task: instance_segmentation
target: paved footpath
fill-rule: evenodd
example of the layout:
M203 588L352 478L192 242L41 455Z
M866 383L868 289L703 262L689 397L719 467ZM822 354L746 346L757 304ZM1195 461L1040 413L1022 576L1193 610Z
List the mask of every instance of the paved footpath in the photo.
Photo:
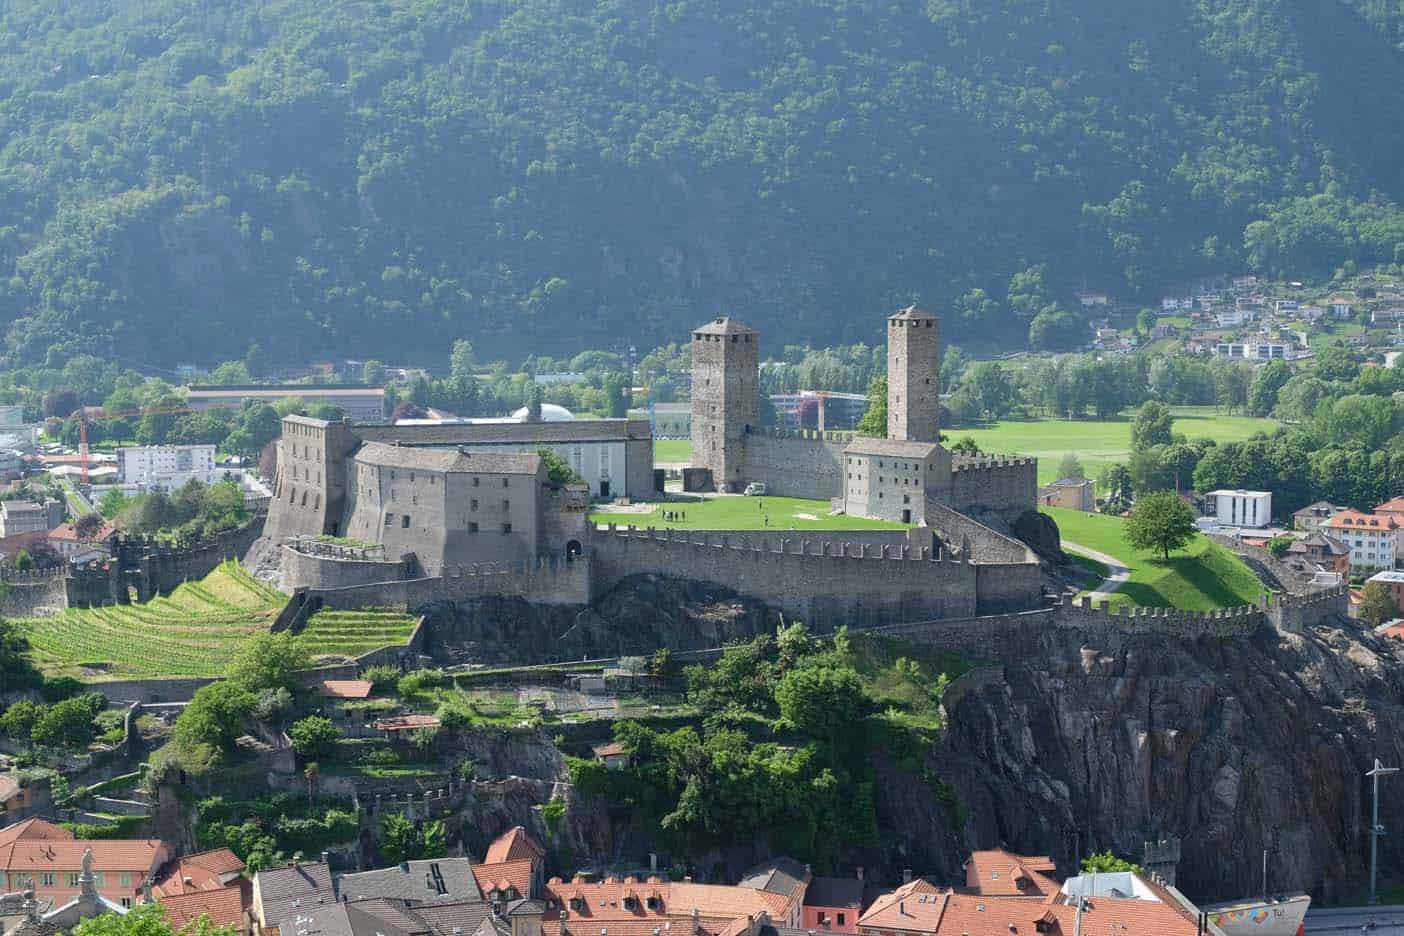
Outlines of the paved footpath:
M1105 601L1114 593L1129 579L1130 569L1119 560L1112 556L1063 539L1062 544L1063 549L1095 560L1107 566L1110 574L1095 590L1087 593L1095 602Z

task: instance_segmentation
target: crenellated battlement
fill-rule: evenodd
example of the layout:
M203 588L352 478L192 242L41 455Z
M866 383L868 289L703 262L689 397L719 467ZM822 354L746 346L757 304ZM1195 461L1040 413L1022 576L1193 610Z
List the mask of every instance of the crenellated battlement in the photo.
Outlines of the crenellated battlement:
M1165 634L1170 636L1191 638L1199 636L1240 637L1251 635L1267 622L1267 600L1260 606L1250 605L1206 611L1191 611L1172 608L1114 605L1109 602L1095 604L1090 596L1083 596L1074 603L1055 602L1053 620L1056 626L1070 628L1089 626L1110 626L1128 634Z
M1004 469L1037 468L1037 459L1033 457L1002 455L990 455L988 456L956 456L951 464L953 473L972 471L987 471Z
M857 433L851 431L835 430L788 429L772 427L746 426L745 435L777 439L823 441L847 444L857 438Z
M945 553L937 547L915 547L907 543L874 543L792 536L770 536L748 532L700 532L611 524L594 527L597 534L700 549L723 549L746 553L750 552L799 557L908 562L924 562L961 564L968 560L951 553Z

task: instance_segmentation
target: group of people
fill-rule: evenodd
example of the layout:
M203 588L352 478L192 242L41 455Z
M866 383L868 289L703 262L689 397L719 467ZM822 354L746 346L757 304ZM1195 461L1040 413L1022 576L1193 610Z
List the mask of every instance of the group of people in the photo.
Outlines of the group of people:
M668 522L686 522L686 512L674 510L663 510L663 519Z

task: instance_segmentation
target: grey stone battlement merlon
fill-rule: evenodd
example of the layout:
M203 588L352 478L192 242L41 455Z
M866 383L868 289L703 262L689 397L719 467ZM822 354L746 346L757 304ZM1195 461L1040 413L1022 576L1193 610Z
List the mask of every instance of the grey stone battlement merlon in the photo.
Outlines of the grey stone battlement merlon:
M984 470L994 470L1006 468L1015 468L1036 467L1038 460L1034 457L1011 455L992 455L988 456L956 456L951 467L953 472Z
M898 543L882 544L842 541L824 538L793 535L772 536L748 531L681 531L669 528L662 529L610 523L595 527L595 533L662 544L692 547L699 550L724 549L742 553L758 553L820 559L886 560L896 562L966 563L968 558L929 547Z
M745 435L776 439L799 440L817 440L844 443L849 443L859 438L856 432L841 430L792 429L764 426L746 426Z

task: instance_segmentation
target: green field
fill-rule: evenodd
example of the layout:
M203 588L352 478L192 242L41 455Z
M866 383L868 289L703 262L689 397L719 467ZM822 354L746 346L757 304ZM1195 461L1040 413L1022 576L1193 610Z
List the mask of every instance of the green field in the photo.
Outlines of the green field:
M712 530L900 529L905 526L899 523L840 515L831 517L828 501L766 496L762 497L720 496L722 497L676 499L660 504L652 504L647 512L599 511L591 514L591 521L598 524L612 523L642 527ZM685 512L686 520L663 520L663 510Z
M1114 599L1137 605L1207 611L1221 608L1255 604L1264 588L1255 575L1229 551L1198 535L1187 549L1171 556L1168 563L1152 553L1132 549L1122 538L1124 523L1120 518L1056 508L1040 508L1058 523L1063 540L1116 557L1130 569L1130 579L1118 589Z
M654 459L656 463L667 463L686 464L690 462L691 456L691 441L687 439L655 439L654 444Z
M90 678L156 676L220 676L229 660L248 637L266 631L288 597L248 574L238 562L226 562L199 582L186 582L169 595L142 604L66 610L49 618L20 619L15 622L29 639L33 660L45 673L75 675ZM406 614L369 611L345 612L322 611L312 616L299 640L311 654L358 655L379 647L405 643L416 621Z
M985 452L1034 456L1039 459L1039 483L1047 483L1057 479L1057 467L1062 456L1070 452L1077 455L1089 477L1095 477L1113 463L1129 459L1131 416L1127 415L1108 421L1076 420L1003 421L981 429L944 429L949 444L970 435ZM1217 414L1212 407L1173 407L1174 431L1190 438L1211 438L1220 443L1242 441L1256 433L1276 429L1275 420Z

